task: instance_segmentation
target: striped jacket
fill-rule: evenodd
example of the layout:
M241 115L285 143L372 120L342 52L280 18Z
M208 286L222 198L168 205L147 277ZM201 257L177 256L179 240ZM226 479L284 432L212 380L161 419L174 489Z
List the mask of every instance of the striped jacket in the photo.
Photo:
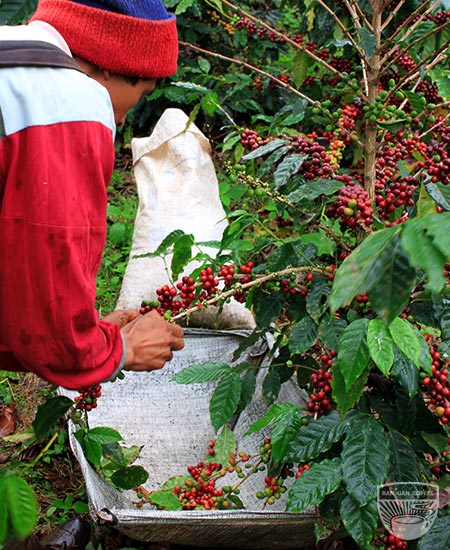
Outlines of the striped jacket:
M52 383L71 389L85 388L109 378L120 365L124 352L120 330L116 325L100 320L95 308L96 278L106 238L107 189L114 167L114 115L109 95L105 89L82 72L58 68L15 67L0 69L0 369L32 372ZM67 46L57 31L45 23L35 22L27 26L13 27L0 27L0 40L42 40L55 43L66 50Z

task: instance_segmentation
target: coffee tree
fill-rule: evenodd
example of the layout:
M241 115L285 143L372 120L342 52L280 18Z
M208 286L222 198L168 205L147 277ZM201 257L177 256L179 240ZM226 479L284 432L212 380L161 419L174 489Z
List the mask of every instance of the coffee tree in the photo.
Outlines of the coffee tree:
M185 42L189 57L208 70L184 89L201 94L201 109L228 121L229 129L221 148L221 185L230 220L211 276L221 278L226 261L241 265L252 262L251 279L242 284L235 275L228 279L232 291L254 311L259 335L275 327L276 352L263 383L263 397L271 409L252 429L271 427L272 476L286 476L286 464L296 478L287 496L287 511L298 512L317 507L319 538L342 526L360 547L407 547L380 528L376 499L378 485L397 482L427 482L447 488L450 419L448 285L450 247L447 236L450 226L448 80L450 14L440 2L373 1L311 2L299 5L238 6L226 0L214 2L219 30L212 40L223 41L215 50ZM213 426L220 431L247 400L248 378L255 371L241 366L226 370L217 364L218 390L211 404ZM445 498L433 527L419 543L419 548L444 548L449 525ZM309 393L306 403L275 403L286 380L293 378ZM199 370L190 368L182 374L182 383L198 382ZM240 44L240 55L226 53ZM209 365L209 379L214 378L214 366Z

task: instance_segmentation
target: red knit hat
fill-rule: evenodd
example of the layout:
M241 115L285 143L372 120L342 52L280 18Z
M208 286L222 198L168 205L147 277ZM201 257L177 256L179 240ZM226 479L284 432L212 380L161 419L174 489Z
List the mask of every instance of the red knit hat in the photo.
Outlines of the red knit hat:
M160 78L174 74L177 70L178 42L175 16L167 12L160 0L129 1L125 0L77 0L41 0L31 20L40 20L48 23L58 30L66 41L73 54L103 69L126 76L134 76L147 79Z

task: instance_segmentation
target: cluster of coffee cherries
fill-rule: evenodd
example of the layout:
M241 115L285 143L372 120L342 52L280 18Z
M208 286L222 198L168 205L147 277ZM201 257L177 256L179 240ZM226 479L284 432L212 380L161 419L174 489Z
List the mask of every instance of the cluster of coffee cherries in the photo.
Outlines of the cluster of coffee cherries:
M285 493L287 489L283 484L284 480L282 477L278 477L266 476L264 480L265 486L263 491L258 491L256 495L258 499L265 499L265 504L271 505L275 503L275 501L281 498L281 495Z
M266 38L272 42L286 43L284 37L280 36L273 32L269 31L264 27L253 22L245 18L241 18L236 21L235 26L237 30L245 30L250 37L254 35L261 39Z
M189 478L185 480L183 485L179 484L174 486L173 493L177 496L184 510L202 509L209 510L239 507L239 503L232 497L240 492L239 485L242 481L233 485L224 485L220 488L215 484L229 473L234 473L241 480L260 470L264 470L265 466L260 464L256 466L250 459L254 458L258 459L258 454L253 457L242 451L230 454L227 464L223 465L209 460L215 456L215 439L208 443L208 461L201 461L197 465L188 467ZM264 447L260 456L262 462L268 462L262 458L270 454ZM248 468L249 472L243 470ZM270 448L270 439L268 443Z
M318 142L304 136L295 134L289 138L291 146L295 148L296 152L307 157L300 167L299 172L308 181L318 178L325 178L330 177L333 172L333 169L331 163L331 158L327 153L326 148Z
M195 466L189 466L188 471L193 480L188 479L184 482L184 486L178 484L174 486L173 494L177 496L184 510L202 509L207 510L217 509L219 506L228 507L228 501L224 498L225 492L221 489L216 487L216 481L215 474L219 474L223 469L222 465L215 462L209 463L200 462Z
M327 211L331 218L339 219L340 226L344 230L348 227L353 228L360 224L364 226L370 226L373 222L373 210L371 206L371 202L367 193L361 185L349 183L339 189L338 199L330 205Z
M431 181L435 183L440 182L446 185L450 183L450 155L449 151L450 145L450 127L441 128L440 135L440 140L434 139L429 143L427 150L427 155L428 157L425 163L425 169L431 177Z
M448 377L449 373L446 362L442 358L435 344L431 344L430 348L430 352L432 359L432 375L423 377L421 381L429 398L435 414L439 417L441 424L446 425L450 423L450 382Z
M376 184L376 189L383 189L376 194L375 199L377 206L377 211L380 218L388 220L390 219L392 213L401 208L402 214L406 213L406 208L415 205L413 195L419 187L419 181L414 176L406 176L392 182L386 187L381 184Z
M241 136L240 142L245 149L251 150L255 150L262 146L267 144L271 140L276 138L264 138L259 135L257 131L247 128L242 131Z
M382 541L384 545L384 550L407 550L408 547L407 542L398 538L392 534L386 531Z
M252 271L254 266L254 262L249 261L244 265L240 266L239 270L242 275L240 279L240 284L246 284L252 280ZM240 303L245 303L245 293L241 290L237 290L233 296L236 301ZM232 265L228 266L222 266L220 273L225 269L228 271L228 275L230 275L230 268L235 272L235 270Z
M71 416L72 421L75 423L79 423L82 418L82 411L90 412L93 409L97 407L97 400L101 395L101 386L102 385L98 384L88 389L79 390L79 395L74 398L75 404L75 410Z
M321 416L331 411L333 407L330 399L332 374L330 369L337 354L335 350L330 350L329 353L323 354L320 359L323 366L310 375L311 385L313 389L312 393L310 395L310 400L306 403L306 408L309 413L317 416Z
M220 281L223 280L224 286L230 288L236 283L245 284L251 280L251 273L255 263L250 261L240 266L237 270L233 264L220 266L216 277L213 267L209 266L200 271L198 284L194 278L186 275L178 282L174 286L164 285L156 290L157 300L143 300L140 309L140 313L144 314L154 310L167 319L184 311L197 304L201 306L201 303L214 297L218 293ZM238 289L233 296L236 301L241 302L245 301L244 291Z

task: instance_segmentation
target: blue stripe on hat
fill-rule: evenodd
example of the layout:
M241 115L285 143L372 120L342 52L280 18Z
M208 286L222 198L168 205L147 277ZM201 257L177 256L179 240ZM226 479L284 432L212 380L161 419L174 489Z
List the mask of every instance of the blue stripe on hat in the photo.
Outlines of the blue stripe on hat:
M122 0L73 0L77 3L88 6L137 18L151 20L164 20L173 18L174 16L167 12L161 1L157 0L131 1Z

